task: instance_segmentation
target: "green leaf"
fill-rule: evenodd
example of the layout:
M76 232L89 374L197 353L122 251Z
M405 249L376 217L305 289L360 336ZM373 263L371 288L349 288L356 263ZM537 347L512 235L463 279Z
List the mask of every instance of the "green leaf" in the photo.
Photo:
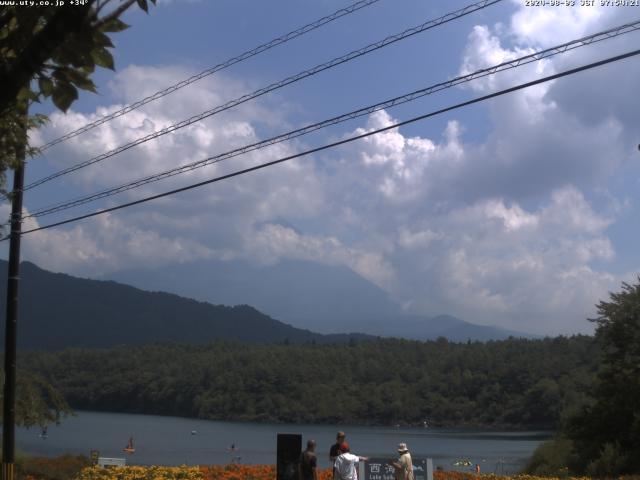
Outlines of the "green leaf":
M93 73L95 70L95 65L92 63L82 67L81 69L84 73L89 74Z
M102 25L101 30L103 32L119 32L129 28L129 25L123 22L117 18L113 18Z
M114 46L110 38L105 34L101 32L97 31L94 31L92 37L93 42L96 46L107 47L114 47Z
M146 12L148 12L148 5L146 0L137 0L137 2L140 8L144 10Z
M96 65L113 70L115 69L114 65L114 61L113 57L109 51L102 47L100 47L91 51L91 56Z
M75 63L76 58L76 52L69 48L63 44L53 52L51 59L56 63L63 65L66 65Z
M92 80L83 72L76 69L68 69L66 72L66 77L74 84L81 89L91 91L96 93L96 87Z
M71 104L78 98L78 94L77 90L74 86L69 83L64 82L57 83L52 95L52 100L55 105L62 111L66 112Z
M41 92L45 97L49 97L53 93L54 85L52 81L49 77L43 76L41 76L38 80L39 87Z

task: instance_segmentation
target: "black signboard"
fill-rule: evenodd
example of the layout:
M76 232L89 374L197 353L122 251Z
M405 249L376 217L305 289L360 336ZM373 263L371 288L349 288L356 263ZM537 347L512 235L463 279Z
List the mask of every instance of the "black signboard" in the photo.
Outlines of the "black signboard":
M371 458L365 462L364 471L364 480L395 480L395 469L391 462L397 460L396 458ZM412 458L414 476L414 480L427 480L427 459L421 458Z
M298 480L298 464L302 449L302 434L287 434L277 433L277 467L276 476L277 480Z

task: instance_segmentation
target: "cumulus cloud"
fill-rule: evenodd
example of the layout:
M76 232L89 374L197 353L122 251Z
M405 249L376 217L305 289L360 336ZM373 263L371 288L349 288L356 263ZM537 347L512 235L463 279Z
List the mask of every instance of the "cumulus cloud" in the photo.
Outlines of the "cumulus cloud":
M247 238L246 247L249 255L254 256L259 262L274 263L283 258L312 261L332 265L345 265L382 288L389 288L395 280L395 273L393 267L386 261L382 255L345 246L339 239L334 236L327 237L304 235L297 232L290 228L275 224L268 224Z
M214 116L140 145L76 173L69 179L78 185L107 186L194 162L257 140L252 121L259 125L269 116L257 105ZM82 135L73 138L58 147L60 153L50 157L56 168L64 168L90 159L175 124L190 117L196 112L215 107L240 94L242 87L238 82L226 82L220 77L210 77L106 123ZM119 73L111 84L112 91L126 104L151 94L190 75L185 69L130 66ZM51 126L43 133L48 138L53 138L75 129L122 108L122 103L101 108L90 114L71 112L65 115L57 112L51 116ZM208 176L220 170L220 166L214 165L191 174L192 178ZM251 162L249 158L235 158L234 165L245 165ZM268 151L272 155L282 154L282 148L276 147Z
M450 171L440 184L467 194L468 198L490 195L497 191L516 200L541 197L569 182L584 188L592 188L630 159L631 130L628 96L633 88L626 84L627 75L622 77L621 89L609 89L607 79L619 78L614 68L628 68L622 65L595 71L596 81L580 75L543 84L487 102L493 127L488 139L467 155L468 165L454 172ZM621 15L613 15L614 9L594 9L545 9L521 8L514 14L509 31L501 27L475 26L469 35L460 70L462 74L500 62L512 60L541 48L559 44L622 23ZM616 50L624 40L587 47L472 82L466 88L482 93L492 92L602 58ZM571 24L572 28L557 28L564 23Z
M96 275L132 267L150 265L165 265L173 262L182 263L210 258L220 259L225 257L226 252L212 248L180 233L167 233L158 228L159 222L152 228L145 228L124 218L106 214L75 225L68 229L49 229L27 234L22 237L22 251L25 258L53 271L70 272L88 275ZM22 227L25 231L41 227L40 223L34 218L26 218ZM1 205L0 212L1 217L9 216L9 205ZM22 215L28 217L29 211L25 208Z
M597 6L582 8L527 8L521 0L512 0L520 7L511 18L510 26L512 34L520 44L549 47L584 36L590 33L595 33L593 30L607 24L608 20L624 9Z
M450 213L439 229L451 233L443 239L447 244L441 260L434 266L443 280L439 297L449 296L449 303L454 301L459 315L470 316L475 309L492 313L496 317L508 318L510 326L520 328L532 321L531 315L537 315L535 327L541 331L550 331L557 327L555 321L579 330L587 311L593 316L593 291L603 293L615 287L616 277L590 268L590 262L600 259L610 259L614 254L612 246L604 232L610 220L597 214L574 187L568 186L553 192L549 202L532 211L527 211L518 205L495 199L484 201ZM460 286L466 294L459 296ZM453 232L465 232L461 237Z

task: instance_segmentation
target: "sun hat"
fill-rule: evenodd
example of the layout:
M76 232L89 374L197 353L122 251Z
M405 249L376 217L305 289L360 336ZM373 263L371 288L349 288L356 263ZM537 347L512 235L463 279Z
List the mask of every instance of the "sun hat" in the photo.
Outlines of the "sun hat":
M408 451L407 444L405 443L399 443L397 448L398 452L403 453Z

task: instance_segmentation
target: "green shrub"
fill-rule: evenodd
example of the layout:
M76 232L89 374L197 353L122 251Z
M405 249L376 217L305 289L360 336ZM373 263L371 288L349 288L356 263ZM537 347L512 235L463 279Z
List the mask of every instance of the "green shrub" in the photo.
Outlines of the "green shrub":
M536 449L524 470L524 473L536 476L568 477L573 470L571 467L575 464L576 458L572 441L566 438L558 437L543 443Z

